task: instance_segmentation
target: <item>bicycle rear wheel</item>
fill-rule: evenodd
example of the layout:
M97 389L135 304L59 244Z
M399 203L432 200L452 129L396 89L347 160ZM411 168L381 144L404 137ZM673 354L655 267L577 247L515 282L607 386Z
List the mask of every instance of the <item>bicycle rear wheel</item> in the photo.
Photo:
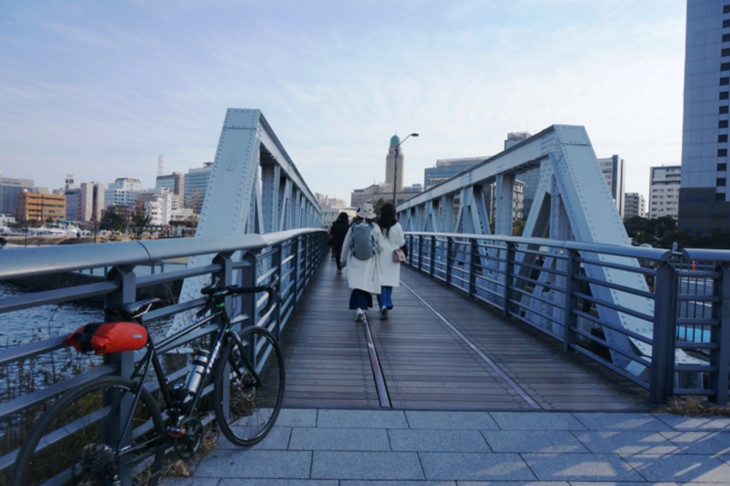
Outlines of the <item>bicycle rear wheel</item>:
M117 377L103 377L62 396L42 415L19 452L14 467L11 486L22 486L48 484L77 485L97 485L118 484L155 485L160 476L165 450L158 444L165 431L161 413L151 394L143 388L132 416L132 437L127 448L120 441L112 438L115 431L119 431L128 415L120 412L121 407L130 407L138 387L133 381Z
M228 440L237 445L247 447L256 444L266 436L273 426L281 408L285 385L285 371L283 357L278 343L272 334L260 327L251 327L239 333L240 343L230 338L220 357L215 374L214 401L215 412L221 430Z

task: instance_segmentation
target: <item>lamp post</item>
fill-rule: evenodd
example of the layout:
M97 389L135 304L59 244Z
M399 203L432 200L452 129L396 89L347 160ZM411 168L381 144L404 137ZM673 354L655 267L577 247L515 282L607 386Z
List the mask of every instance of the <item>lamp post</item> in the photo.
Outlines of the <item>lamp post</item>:
M399 149L400 145L404 143L410 136L417 137L420 135L417 133L412 133L407 136L395 146L394 172L393 185L393 205L395 206L397 205L396 201L397 183L397 173L398 161Z

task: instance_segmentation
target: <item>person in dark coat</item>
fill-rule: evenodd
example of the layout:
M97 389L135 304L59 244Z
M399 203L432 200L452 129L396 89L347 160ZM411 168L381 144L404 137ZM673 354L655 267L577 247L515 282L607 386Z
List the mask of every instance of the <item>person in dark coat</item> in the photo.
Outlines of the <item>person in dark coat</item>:
M330 237L332 244L332 248L337 265L338 273L341 273L342 268L341 265L341 253L344 239L349 227L349 219L347 213L341 212L333 223L330 229Z

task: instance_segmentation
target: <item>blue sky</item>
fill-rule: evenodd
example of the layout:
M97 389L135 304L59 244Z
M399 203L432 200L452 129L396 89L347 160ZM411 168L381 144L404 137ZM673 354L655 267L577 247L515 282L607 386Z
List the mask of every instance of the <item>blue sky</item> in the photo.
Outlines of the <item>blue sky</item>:
M500 152L507 133L513 131L538 132L554 124L584 125L599 158L618 154L626 160L626 191L648 194L649 166L680 164L684 57L685 0L289 0L157 0L0 0L0 170L5 177L27 178L52 189L62 187L68 173L78 182L95 181L107 184L119 177L134 177L153 187L159 154L164 156L164 172L185 171L213 160L226 108L260 108L312 191L349 200L350 190L383 181L389 139L394 134L421 133L401 146L405 157L405 184L423 183L423 171L438 159L490 155Z

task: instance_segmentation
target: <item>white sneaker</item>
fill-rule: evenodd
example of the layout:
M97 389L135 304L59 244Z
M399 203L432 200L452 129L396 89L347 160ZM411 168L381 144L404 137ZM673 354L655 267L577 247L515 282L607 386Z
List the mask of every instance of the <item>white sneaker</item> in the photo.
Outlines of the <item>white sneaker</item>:
M365 317L365 314L363 310L359 308L356 311L355 316L355 320L358 321L363 321Z

